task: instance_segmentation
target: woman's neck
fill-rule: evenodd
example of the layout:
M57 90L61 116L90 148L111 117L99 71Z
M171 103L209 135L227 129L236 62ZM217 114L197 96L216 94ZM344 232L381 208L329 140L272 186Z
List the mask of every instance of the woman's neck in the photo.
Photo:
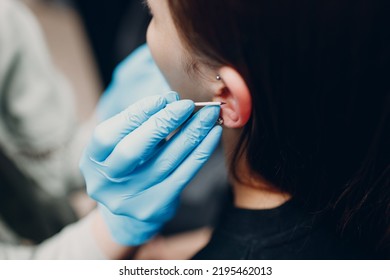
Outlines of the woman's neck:
M290 199L291 199L291 195L276 190L267 185L262 186L258 181L255 186L236 182L233 183L234 201L234 205L237 207L247 209L268 209L275 208L283 204Z
M253 176L251 171L246 161L242 159L236 162L237 173L240 177L241 182L233 179L230 180L233 186L234 199L234 203L236 207L247 209L268 209L275 208L283 204L287 201L291 199L291 195L280 191L274 186L260 176ZM225 157L230 162L233 149L234 149L239 138L239 131L227 129L224 132L223 142L225 151Z

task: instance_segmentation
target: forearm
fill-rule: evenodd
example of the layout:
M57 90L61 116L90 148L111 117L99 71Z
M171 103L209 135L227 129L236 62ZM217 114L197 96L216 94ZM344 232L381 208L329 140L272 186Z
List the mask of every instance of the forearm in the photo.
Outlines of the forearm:
M212 229L204 227L199 229L187 232L176 234L172 236L167 237L159 236L154 239L143 246L138 250L134 258L134 259L145 260L149 260L153 259L160 260L185 260L189 259L205 246L209 242L212 233Z
M135 252L136 247L129 247L123 246L117 243L113 240L111 235L102 217L96 209L91 215L91 220L90 229L93 237L96 243L99 248L108 259L120 259L127 258Z
M94 211L85 218L76 223L68 226L59 233L51 238L40 244L35 246L10 245L0 243L0 259L24 259L47 260L63 259L68 260L74 259L79 260L84 259L88 260L97 259L118 259L130 255L134 249L116 244L112 239L98 211Z
M94 210L86 217L80 221L74 224L69 226L56 236L39 245L33 257L39 259L120 259L130 255L133 249L134 248L122 246L114 242L98 210Z

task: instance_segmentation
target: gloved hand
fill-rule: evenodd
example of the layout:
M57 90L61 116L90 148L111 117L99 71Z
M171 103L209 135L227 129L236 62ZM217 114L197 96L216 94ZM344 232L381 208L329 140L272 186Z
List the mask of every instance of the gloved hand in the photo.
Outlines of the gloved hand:
M130 105L143 98L160 94L169 91L169 87L160 71L156 65L146 44L141 46L134 51L124 60L117 66L114 72L112 81L100 99L96 110L99 121L103 121L113 116L127 108Z
M166 137L182 125L189 117L194 109L194 103L189 100L176 101L178 96L175 92L165 96L155 96L144 99L131 106L123 112L100 124L96 129L92 139L85 151L80 163L80 167L85 178L89 195L100 203L100 209L104 219L110 230L114 240L123 245L140 245L155 235L166 221L172 218L178 205L180 193L210 156L218 144L223 129L219 126L215 126L220 110L218 106L205 107L194 115L176 134L165 142Z

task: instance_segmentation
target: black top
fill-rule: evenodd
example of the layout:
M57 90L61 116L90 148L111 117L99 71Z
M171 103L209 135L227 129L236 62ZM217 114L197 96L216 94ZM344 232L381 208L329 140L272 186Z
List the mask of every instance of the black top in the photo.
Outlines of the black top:
M264 210L256 210L240 209L233 206L232 202L229 203L224 212L219 224L216 228L208 245L194 256L193 259L298 259L354 259L365 258L357 252L356 247L350 242L342 241L338 238L330 219L325 215L316 215L308 213L293 199L276 208Z

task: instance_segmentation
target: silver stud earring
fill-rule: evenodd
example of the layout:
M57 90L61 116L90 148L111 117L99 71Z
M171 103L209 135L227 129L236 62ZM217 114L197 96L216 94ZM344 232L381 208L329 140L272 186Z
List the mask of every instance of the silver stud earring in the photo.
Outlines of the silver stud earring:
M216 123L218 125L223 125L224 121L222 117L219 117ZM222 80L221 76L218 74L217 73L216 80L220 81L221 80Z

